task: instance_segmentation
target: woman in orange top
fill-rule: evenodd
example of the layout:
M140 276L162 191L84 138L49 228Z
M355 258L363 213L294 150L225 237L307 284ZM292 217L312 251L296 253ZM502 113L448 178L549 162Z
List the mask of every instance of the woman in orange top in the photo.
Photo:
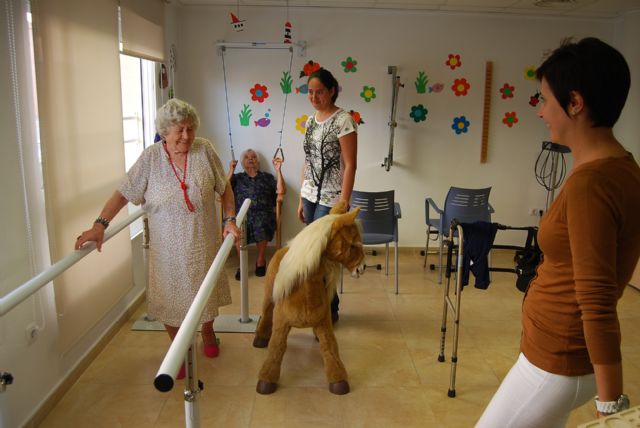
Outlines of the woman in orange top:
M623 387L617 302L631 278L640 254L640 222L636 219L640 208L640 169L632 156L615 137L612 130L624 106L630 86L630 72L624 57L614 48L595 38L587 38L575 43L566 41L546 59L536 72L541 84L542 104L538 114L547 124L552 142L568 146L573 153L573 166L565 185L540 223L538 238L544 257L528 289L523 302L521 352L518 361L505 378L478 423L476 427L564 427L570 412L596 396L596 410L601 415L613 414L630 406Z

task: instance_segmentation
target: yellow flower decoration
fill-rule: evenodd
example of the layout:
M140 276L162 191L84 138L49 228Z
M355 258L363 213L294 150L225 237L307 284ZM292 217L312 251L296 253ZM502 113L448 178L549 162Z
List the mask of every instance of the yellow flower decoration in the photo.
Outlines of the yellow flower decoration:
M529 65L531 66L527 66L524 70L524 75L525 79L530 80L536 80L536 66L534 65Z
M306 130L306 123L308 119L308 115L303 115L297 118L296 119L296 130L303 134L305 134Z

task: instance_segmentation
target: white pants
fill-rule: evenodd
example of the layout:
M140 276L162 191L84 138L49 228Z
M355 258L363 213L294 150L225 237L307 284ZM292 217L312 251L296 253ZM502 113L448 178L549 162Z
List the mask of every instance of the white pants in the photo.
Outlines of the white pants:
M505 378L478 422L475 428L506 428L510 427L525 428L561 428L565 426L569 415L572 410L582 405L596 395L596 386L594 374L579 376L563 376L550 373L538 368L529 362L522 353Z

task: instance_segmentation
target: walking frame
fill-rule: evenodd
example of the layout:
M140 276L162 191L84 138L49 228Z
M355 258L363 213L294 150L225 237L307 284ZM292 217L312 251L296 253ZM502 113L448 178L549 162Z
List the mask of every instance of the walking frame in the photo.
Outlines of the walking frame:
M438 362L445 362L445 344L448 309L453 314L453 336L451 358L451 366L449 386L447 395L452 398L456 396L455 382L458 359L458 350L460 319L460 309L462 289L462 276L465 235L461 224L454 218L450 225L449 235L445 243L447 250L445 275L446 279L443 289L443 308L441 328L440 349L438 357ZM537 227L512 227L496 224L498 230L521 230L537 232ZM506 245L493 245L491 249L506 249L518 251L524 250L525 247ZM490 272L504 272L519 273L515 268L489 267ZM455 289L453 298L449 295L451 282L452 272L454 273ZM454 241L456 230L458 235L457 245Z

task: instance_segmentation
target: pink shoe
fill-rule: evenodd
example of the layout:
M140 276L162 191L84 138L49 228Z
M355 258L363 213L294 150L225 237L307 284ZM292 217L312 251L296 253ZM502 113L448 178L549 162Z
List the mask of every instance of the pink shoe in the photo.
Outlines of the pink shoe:
M217 343L215 344L205 344L203 350L204 348L204 354L209 358L214 358L218 357L219 353L219 347Z
M185 367L184 363L183 363L176 377L176 380L180 380L185 378L186 373L185 372Z

